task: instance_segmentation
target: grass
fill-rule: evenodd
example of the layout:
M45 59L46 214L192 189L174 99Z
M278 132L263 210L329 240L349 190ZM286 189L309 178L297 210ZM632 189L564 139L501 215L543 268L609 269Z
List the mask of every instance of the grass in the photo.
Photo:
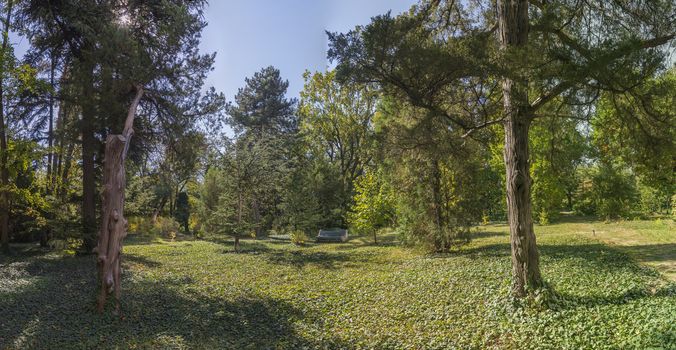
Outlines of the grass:
M676 285L655 269L663 262L673 265L674 234L657 222L627 222L610 224L576 221L536 228L541 254L542 272L556 292L548 307L514 308L507 298L510 276L510 252L505 225L483 226L470 244L448 255L425 255L399 246L393 234L378 238L384 243L374 247L368 240L354 239L345 244L327 244L298 247L284 241L243 241L243 253L234 255L230 242L187 241L169 242L129 238L124 252L123 297L123 317L94 314L95 276L93 257L67 257L51 253L24 253L0 260L0 348L114 348L339 349L485 349L676 349Z

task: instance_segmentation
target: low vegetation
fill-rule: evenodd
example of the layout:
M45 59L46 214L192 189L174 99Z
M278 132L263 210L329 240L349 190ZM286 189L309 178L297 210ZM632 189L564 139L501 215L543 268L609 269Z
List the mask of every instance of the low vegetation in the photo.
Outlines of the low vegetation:
M124 300L120 319L107 312L102 316L94 313L95 273L91 256L65 256L29 250L0 261L0 309L7 310L0 322L0 348L177 348L287 349L318 348L365 349L534 348L579 349L672 349L676 347L676 285L653 268L636 262L675 264L672 220L611 223L571 220L565 223L536 227L542 257L541 262L553 294L537 296L525 307L515 308L508 296L511 272L508 226L490 224L473 231L471 243L445 254L426 254L400 246L394 233L381 234L376 246L369 235L341 244L307 244L298 247L287 240L243 240L240 254L234 254L231 242L201 241L170 241L134 235L129 238L123 259ZM614 244L603 244L612 236Z

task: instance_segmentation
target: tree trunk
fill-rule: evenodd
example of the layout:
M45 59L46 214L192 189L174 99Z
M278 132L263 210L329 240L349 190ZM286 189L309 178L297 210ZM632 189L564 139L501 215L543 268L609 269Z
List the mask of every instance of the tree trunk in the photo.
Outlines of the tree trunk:
M252 205L253 217L255 225L254 231L255 233L255 238L261 237L262 233L261 217L260 210L260 206L257 199L254 199Z
M107 294L114 290L116 299L116 312L119 312L119 298L120 290L119 281L122 241L126 234L127 221L123 216L125 182L124 153L128 140L123 135L109 135L106 141L104 164L104 180L102 214L103 219L97 248L100 288L98 302L98 311L102 313L105 303Z
M3 252L9 252L9 213L10 209L8 188L9 184L8 155L7 134L7 127L5 118L4 101L4 72L0 72L0 77L0 185L3 187L0 190L0 245ZM9 2L4 20L3 37L2 45L1 49L3 54L7 51L9 38L8 36L13 2Z
M536 245L531 212L529 160L528 140L529 128L532 117L528 100L526 80L507 76L502 83L503 90L505 142L504 154L506 169L506 186L508 217L510 228L513 282L512 287L512 294L519 298L542 286L542 281L539 268L539 255ZM501 49L509 55L522 48L528 43L528 0L498 0L497 5L500 43Z
M103 312L107 296L111 292L115 291L115 313L118 314L120 309L120 297L121 289L120 282L122 241L126 235L127 221L123 215L126 179L125 172L125 163L126 155L133 132L133 119L139 102L143 94L143 89L139 86L134 100L130 106L122 135L109 135L106 140L103 177L104 185L102 195L102 223L96 250L98 257L97 261L100 287L97 303L97 309L99 313Z
M379 243L377 241L377 230L374 230L373 232L374 244L375 244Z
M63 171L61 174L60 192L59 194L64 202L67 198L68 191L67 184L69 183L69 179L71 164L73 159L73 155L75 143L69 139L67 148L66 152L60 164L63 164L62 166L60 165L59 168L63 167Z
M96 231L96 184L94 156L97 151L96 142L94 134L94 122L95 116L94 99L92 95L93 83L93 71L91 67L86 67L87 78L83 86L84 103L82 103L81 135L82 139L82 166L83 176L82 181L83 191L82 214L82 229L85 252L89 252L95 247Z
M167 200L167 196L163 196L159 204L155 209L153 212L153 214L151 219L153 224L156 224L157 222L158 217L161 212L166 204Z
M240 188L238 195L238 216L237 220L238 225L237 230L240 230L242 226L243 208L243 200L242 191ZM234 246L235 253L239 253L239 233L236 231L235 235Z
M50 82L51 89L49 99L48 138L47 170L46 193L51 193L53 189L53 184L52 180L54 177L55 168L53 162L55 155L53 148L54 144L54 96L54 92L55 86L54 82L55 62L54 54L52 51L51 56Z

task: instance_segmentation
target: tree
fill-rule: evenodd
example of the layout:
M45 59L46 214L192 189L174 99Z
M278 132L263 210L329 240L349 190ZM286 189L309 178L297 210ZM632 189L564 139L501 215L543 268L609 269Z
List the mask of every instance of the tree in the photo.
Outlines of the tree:
M587 140L578 129L580 125L578 120L544 116L533 122L529 146L533 151L531 157L531 176L533 180L532 193L534 211L538 217L540 224L547 224L564 205L571 211L573 205L572 200L578 185L576 174L577 169L583 161L583 157L586 153Z
M512 252L512 294L518 299L543 286L532 220L529 157L529 133L531 124L541 111L561 103L580 106L593 103L600 90L614 93L630 90L662 68L665 54L657 48L672 41L675 34L671 22L675 7L671 1L594 3L557 1L500 0L495 3L431 0L413 8L411 12L394 18L388 14L374 18L368 26L343 34L329 34L330 44L329 57L338 61L338 77L355 81L377 82L384 89L450 122L452 128L464 130L464 138L472 137L476 130L494 124L502 124L504 129L504 159L506 171L506 193Z
M674 124L676 113L673 107L676 103L676 67L672 67L663 74L647 81L635 89L616 94L604 93L596 105L595 113L591 120L592 130L592 141L601 157L620 160L632 168L634 172L642 177L642 181L669 196L675 192L676 180L673 165L676 152L676 128Z
M282 196L280 190L288 169L289 161L291 157L289 153L296 141L297 125L297 119L295 115L296 99L287 99L285 96L289 81L282 80L279 70L273 67L267 67L254 74L253 78L247 78L245 87L239 89L235 97L235 104L229 104L225 110L230 117L228 121L236 132L238 138L235 143L239 145L241 138L245 144L251 144L251 139L259 139L266 143L259 146L257 152L269 152L269 154L257 156L256 161L264 161L268 164L256 164L255 167L266 167L270 173L278 176L261 177L258 183L257 195L251 198L252 214L255 222L254 226L257 236L262 235L264 229L271 227L275 217L279 214L278 209Z
M230 125L238 132L254 133L259 135L270 134L286 134L295 132L297 125L295 114L295 107L296 101L285 97L289 83L281 78L279 69L269 66L255 73L253 77L245 79L245 87L239 89L235 97L235 104L229 104L226 111L230 118Z
M114 290L116 302L114 312L119 313L120 304L119 304L121 289L120 283L121 265L121 254L122 242L126 235L127 221L124 217L124 206L126 179L125 161L133 133L133 123L137 108L144 92L142 86L137 86L137 92L129 108L123 131L121 135L112 134L107 137L106 144L103 180L104 184L102 195L102 224L96 248L100 287L97 303L97 309L101 313L105 305L107 295Z
M30 99L45 88L37 78L37 74L35 69L26 64L21 64L16 58L8 35L13 26L13 17L15 9L15 1L8 0L3 3L2 12L2 42L0 48L0 250L8 253L10 236L9 223L10 205L12 193L17 191L16 183L10 183L10 137L19 130L11 127L21 122L27 125L31 124L30 119L35 117L28 106L33 105Z
M97 165L102 159L99 144L110 133L121 132L125 114L136 84L141 84L145 91L136 128L137 141L131 147L130 156L148 151L149 145L158 141L158 136L175 133L179 135L209 114L219 114L223 98L212 89L202 93L202 86L214 59L214 54L202 55L198 49L200 32L206 25L202 16L205 1L191 1L133 2L110 0L106 1L21 2L20 17L26 32L36 52L52 51L61 52L68 64L65 75L73 89L72 102L80 113L79 130L82 148L83 184L82 219L84 246L89 251L95 244L96 221Z
M358 231L373 235L374 243L377 244L377 229L385 226L393 220L394 212L394 201L391 191L381 179L378 175L371 172L367 172L359 177L355 185L355 189L354 204L349 214L348 220L353 227Z
M299 107L300 130L309 149L317 159L323 159L338 168L340 179L342 183L343 198L348 200L344 203L340 203L340 209L345 213L349 205L349 201L353 194L353 183L363 172L372 159L372 151L373 133L372 120L375 114L378 98L378 94L375 88L366 84L349 84L341 85L335 79L335 71L311 73L306 71L304 75L305 85L301 95Z
M312 166L310 161L301 158L300 164L295 164L292 169L285 184L282 196L282 201L280 205L282 221L288 228L291 232L299 230L308 233L318 229L321 222L327 218L322 213L322 211L317 190L318 186L316 178L313 174L315 170Z
M190 232L189 226L190 210L190 205L188 195L185 191L178 193L176 200L176 207L174 215L179 224L183 226L184 233L189 234Z
M261 225L260 213L257 206L260 202L260 198L268 189L269 184L280 175L275 171L279 169L278 160L271 151L279 146L273 139L259 138L252 135L241 137L227 149L222 160L222 169L217 172L209 172L215 176L219 176L219 186L222 186L222 191L218 197L217 205L210 215L208 225L217 233L228 235L234 237L234 249L238 253L240 245L240 238L258 230ZM213 206L214 198L210 196L202 199L206 206ZM205 181L205 185L212 187L213 177L209 176L209 181Z
M485 207L486 185L482 176L484 170L481 145L471 140L463 141L453 135L459 131L450 129L443 119L435 118L423 109L413 107L400 100L385 96L375 120L377 159L379 180L391 191L392 200L395 204L395 221L406 243L422 244L425 249L434 252L447 252L456 244L467 240L470 227L477 223Z

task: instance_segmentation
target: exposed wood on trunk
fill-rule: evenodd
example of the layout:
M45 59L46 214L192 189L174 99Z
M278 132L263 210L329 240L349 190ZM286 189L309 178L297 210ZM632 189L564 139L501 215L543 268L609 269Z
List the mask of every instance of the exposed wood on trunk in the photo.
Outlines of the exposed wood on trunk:
M532 117L527 92L527 81L521 77L507 77L502 82L505 120L504 122L505 136L504 155L506 168L506 189L511 248L513 281L512 286L512 294L516 297L523 297L529 292L540 287L542 283L539 267L539 260L531 213L529 158L528 141L529 129ZM528 34L528 0L500 0L497 2L499 35L501 49L509 55L527 46Z
M122 135L111 135L107 136L104 163L104 185L102 195L102 223L96 250L98 254L97 262L98 266L100 287L97 308L99 312L103 312L108 294L114 291L115 299L115 313L119 313L121 288L120 283L122 241L126 235L127 221L123 215L126 182L125 175L125 159L133 133L133 122L137 107L143 95L143 87L136 86L136 95L129 109Z

